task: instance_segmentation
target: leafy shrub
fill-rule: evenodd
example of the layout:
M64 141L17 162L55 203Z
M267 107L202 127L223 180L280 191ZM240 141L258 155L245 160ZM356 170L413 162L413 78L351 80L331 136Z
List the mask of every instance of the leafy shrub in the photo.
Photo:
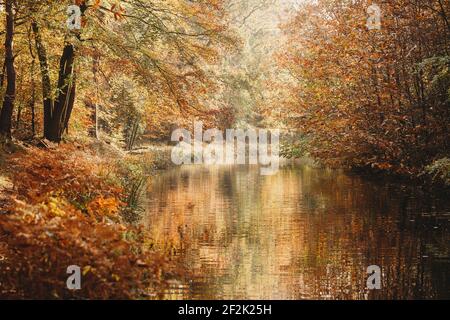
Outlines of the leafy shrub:
M170 272L163 273L163 269L171 269L165 258L143 247L145 233L141 230L120 224L100 223L96 222L67 203L54 200L43 205L28 205L18 200L15 214L3 217L0 226L2 238L0 246L4 260L0 269L0 280L2 284L0 296L11 298L88 298L93 299L120 298L133 298L152 295L155 289L164 286L164 275L170 276ZM67 269L69 265L78 265L82 270L82 289L77 291L66 289ZM126 239L125 233L132 231L136 235L134 239Z
M96 201L99 197L119 199L123 191L119 184L114 184L104 176L105 172L113 168L105 169L108 163L86 152L82 151L71 145L64 145L55 150L44 150L36 148L30 148L23 152L17 153L9 160L10 174L18 199L33 204L44 202L51 196L56 196L64 199L84 212L88 213L87 209L91 201Z
M134 223L138 221L144 211L145 211L142 204L142 197L149 177L153 169L151 161L144 156L136 156L130 155L123 158L118 161L116 167L116 175L123 190L122 200L124 204L124 208L122 210L122 215L127 222Z
M446 185L450 185L450 159L446 157L444 157L433 162L425 168L425 173L431 175L433 180L439 180L443 181Z
M114 162L101 160L85 150L69 145L63 145L55 150L44 150L33 148L7 159L9 177L14 187L6 203L1 203L3 215L0 220L0 298L66 298L95 299L157 297L156 292L163 292L167 279L182 276L174 261L169 261L170 257L155 250L152 238L142 227L126 224L120 213L128 206L123 200L126 196L125 188L120 183L120 173L126 173ZM66 288L67 267L71 265L78 265L82 270L82 289L74 292ZM143 173L130 165L128 174L136 176Z
M309 142L307 138L299 135L295 135L291 137L287 136L283 137L280 148L280 155L285 158L290 159L296 159L301 158L308 155L308 148Z

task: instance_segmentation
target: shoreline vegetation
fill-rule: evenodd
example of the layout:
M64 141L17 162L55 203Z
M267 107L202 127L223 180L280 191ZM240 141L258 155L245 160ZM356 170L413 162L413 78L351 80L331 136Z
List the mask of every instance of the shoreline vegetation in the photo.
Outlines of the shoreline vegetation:
M187 274L182 270L175 255L177 248L168 248L154 242L150 234L137 223L143 210L139 202L140 194L145 191L145 179L165 164L149 153L145 155L132 155L105 143L96 141L90 144L66 143L46 149L33 146L15 146L15 152L2 154L2 163L0 193L0 283L0 296L4 298L48 299L74 298L78 299L143 298L162 298L154 292L162 292L169 282L181 279ZM83 291L66 290L66 268L71 265L81 265L83 278Z

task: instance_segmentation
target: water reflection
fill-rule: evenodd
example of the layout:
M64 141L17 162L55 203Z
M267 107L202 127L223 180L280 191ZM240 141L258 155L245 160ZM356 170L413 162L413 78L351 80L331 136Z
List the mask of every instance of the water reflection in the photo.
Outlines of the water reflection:
M433 196L418 188L366 180L357 176L351 176L335 170L316 169L306 166L284 167L275 176L261 176L257 167L240 166L226 167L211 167L191 166L172 170L154 178L149 190L148 213L144 221L152 231L157 242L163 243L180 254L186 266L197 274L188 286L178 286L167 292L167 298L237 299L369 299L450 298L450 235L449 231L450 202L443 197ZM366 268L370 265L380 265L383 273L381 290L370 291L366 289Z

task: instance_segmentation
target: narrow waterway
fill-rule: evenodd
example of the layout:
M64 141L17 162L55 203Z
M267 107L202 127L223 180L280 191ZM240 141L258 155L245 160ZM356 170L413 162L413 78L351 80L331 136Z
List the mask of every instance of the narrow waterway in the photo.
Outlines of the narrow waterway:
M245 166L206 167L193 165L170 170L154 177L149 187L147 211L144 221L158 242L168 244L179 255L186 268L193 271L194 276L189 285L174 284L165 294L169 299L362 299L450 298L450 200L443 195L428 194L428 190L396 183L389 183L348 174L341 171L315 168L305 165L285 166L274 176L261 176L257 167ZM382 271L382 289L369 291L366 286L366 268L371 265L379 265Z

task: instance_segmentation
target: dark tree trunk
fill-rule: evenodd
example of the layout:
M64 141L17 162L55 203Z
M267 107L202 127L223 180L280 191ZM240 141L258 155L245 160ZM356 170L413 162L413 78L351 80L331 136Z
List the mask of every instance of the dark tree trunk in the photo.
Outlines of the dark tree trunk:
M14 30L14 20L12 0L6 0L5 4L6 16L6 26L5 49L5 57L6 75L7 83L5 95L1 112L0 113L0 134L9 138L11 137L11 133L12 115L14 106L16 90L16 74L14 66L13 44Z
M23 105L19 104L17 110L16 128L16 130L20 129L21 116L22 110L22 106ZM19 87L19 93L21 89Z
M98 53L94 53L92 64L92 68L93 78L95 86L95 90L94 97L93 101L89 102L88 106L90 107L91 111L91 119L92 125L89 131L89 135L94 138L97 139L99 138L98 133L98 84L97 73L99 68L100 62L100 56Z
M6 61L4 61L2 68L2 73L0 75L0 88L3 88L5 75Z
M35 121L35 105L36 97L35 99L36 93L34 80L32 80L31 87L32 85L32 90L30 99L30 103L31 119L31 124L32 134L33 138L36 134ZM34 62L33 60L31 71L32 69L31 73L34 74Z
M75 46L70 42L65 45L60 61L57 96L54 103L54 107L48 136L46 138L51 141L60 143L64 130L68 130L68 126L74 104L76 91L76 76L74 66L76 51ZM87 9L86 3L82 3L80 7L82 15ZM80 34L75 35L80 39Z
M57 97L54 103L54 108L48 133L47 139L54 142L60 142L63 132L67 127L73 106L75 94L75 83L74 66L75 50L73 44L66 44L63 51L60 61L59 75L58 80L58 92Z
M63 120L63 132L65 129L68 134L69 130L69 122L73 108L75 100L76 92L76 74L74 70L72 72L70 95L68 99L67 108Z
M38 26L34 21L32 25L36 43L36 47L41 69L42 84L43 92L44 116L44 137L49 140L55 142L60 142L64 130L68 128L68 124L74 104L75 94L75 79L74 68L75 50L73 44L66 44L63 51L60 61L57 96L54 102L52 98L51 85L47 54L41 38Z
M52 116L53 105L51 83L49 72L48 60L46 50L43 44L39 29L39 28L36 22L32 22L32 27L35 38L36 49L40 65L42 82L43 103L44 111L44 137L48 137Z
M72 43L67 42L64 48L60 60L57 90L57 94L55 100L52 99L48 63L46 52L42 42L37 24L33 22L32 26L35 34L37 51L41 67L44 101L44 137L53 142L60 142L64 131L68 129L69 120L73 109L75 99L76 87L76 79L74 67L75 55L75 47ZM80 7L82 14L87 10L87 6L84 2ZM76 36L80 38L79 32Z
M33 138L36 134L35 125L35 113L36 93L36 89L34 76L35 72L35 59L36 57L33 51L32 40L31 32L31 28L30 27L28 34L29 42L28 40L29 48L29 52L32 59L31 64L30 71L31 89L31 93L29 105L31 113L31 124L32 134Z

